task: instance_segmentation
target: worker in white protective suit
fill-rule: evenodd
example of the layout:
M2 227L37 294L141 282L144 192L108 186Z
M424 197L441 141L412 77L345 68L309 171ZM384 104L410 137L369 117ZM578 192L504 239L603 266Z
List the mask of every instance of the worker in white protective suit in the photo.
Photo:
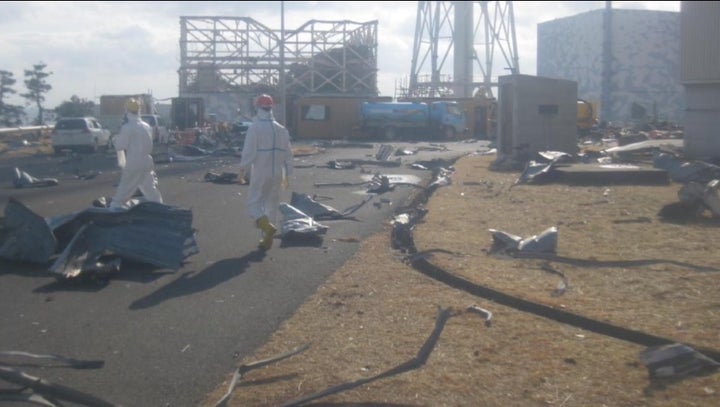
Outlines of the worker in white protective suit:
M122 170L121 179L111 203L110 207L114 209L124 208L138 189L148 201L163 203L162 196L158 188L158 180L154 170L154 161L151 154L153 149L153 135L152 128L146 123L142 121L139 114L140 106L139 102L134 99L129 99L125 106L127 113L127 122L123 124L119 133L113 142L118 156L118 164Z
M272 112L273 104L273 99L268 95L263 94L256 98L255 103L257 114L247 131L242 152L240 166L242 179L246 173L250 174L249 193L246 203L248 213L254 220L257 227L261 229L263 235L258 247L263 250L269 250L272 246L273 239L277 229L275 225L279 204L280 189L287 189L289 185L289 179L293 171L291 143L288 130L274 119Z

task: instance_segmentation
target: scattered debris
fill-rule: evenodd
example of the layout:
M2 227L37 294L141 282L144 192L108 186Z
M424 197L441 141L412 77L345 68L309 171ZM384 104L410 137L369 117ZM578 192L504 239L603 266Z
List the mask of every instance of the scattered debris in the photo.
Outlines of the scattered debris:
M380 194L394 190L396 185L409 185L417 187L422 187L420 183L422 181L419 177L412 175L387 175L379 173L374 173L376 174L362 176L363 180L362 182L319 183L314 183L314 187L349 186L367 186L367 193Z
M36 187L40 187L55 186L59 184L58 180L54 178L42 178L42 179L34 177L16 167L14 168L13 181L12 180L14 188Z
M575 160L572 155L564 152L554 151L541 151L537 154L549 162L554 163L568 162L572 162Z
M364 148L371 149L375 148L375 145L371 143L353 143L340 140L332 140L328 141L315 142L315 145L319 147L330 148Z
M369 182L365 181L362 181L364 182L350 182L328 183L321 183L315 182L314 185L316 187L331 187L352 186L360 186L365 185Z
M376 174L369 182L367 190L368 193L380 194L394 190L395 185L390 183L390 179L386 176L381 174Z
M489 311L474 304L474 305L468 307L468 311L479 314L480 315L485 319L485 324L488 328L489 327L491 326L492 312Z
M604 150L605 153L611 156L628 159L628 155L637 154L652 154L659 150L664 149L674 151L682 151L684 147L684 141L681 139L658 139L654 140L646 140L634 143L608 148Z
M373 175L363 175L362 179L370 183L385 182L384 179L387 179L387 183L391 186L401 185L405 185L417 187L421 187L422 179L415 175L391 174L384 174L376 173Z
M301 211L314 219L338 219L343 217L343 215L335 209L327 205L320 203L308 195L298 193L293 191L291 197L290 205Z
M547 175L550 174L552 169L553 169L554 163L541 163L534 161L529 161L526 165L522 173L516 181L514 185L521 184L530 183L539 180L543 180L547 181Z
M393 161L389 160L374 160L352 159L342 161L351 163L355 165L371 165L385 167L398 167L402 165L400 159L394 160Z
M554 168L559 164L575 162L575 158L571 155L567 153L554 151L537 152L539 157L543 161L536 161L532 160L527 162L524 170L520 176L516 181L515 184L520 184L541 181L547 181Z
M417 152L416 150L412 150L400 148L395 151L395 156L408 156L417 154Z
M451 176L450 178L451 172L444 168L440 168L435 171L437 172L433 181L429 184L427 188L429 193L434 192L437 188L450 185L452 182Z
M193 157L202 156L207 156L212 155L213 152L197 146L195 145L182 145L181 155Z
M715 217L720 217L720 196L717 191L720 187L720 179L714 179L705 184L694 182L690 182L686 184L679 190L678 194L680 202L666 205L658 212L658 216L663 218L680 220L685 219L690 219L702 216L706 210L710 210Z
M57 217L44 218L34 213L14 198L10 199L5 209L6 229L0 247L0 256L9 260L47 263L59 251L59 255L50 267L50 272L57 278L63 279L91 275L105 277L111 273L119 271L121 259L127 259L175 270L180 268L185 258L199 253L192 226L192 211L152 202L140 202L126 210L114 210L106 208L91 207L82 211Z
M153 202L140 202L126 210L116 210L101 208L90 208L77 213L49 220L54 234L58 239L58 246L62 251L50 268L51 273L58 278L66 279L88 274L106 277L110 273L119 271L122 259L132 260L166 269L176 270L180 268L186 258L199 252L192 223L192 211Z
M285 203L281 203L279 207L280 211L284 218L281 228L281 238L289 240L314 238L315 239L320 238L327 232L328 227L317 222L310 216L289 204Z
M493 229L488 230L491 232L493 240L493 246L489 252L493 253L501 252L505 253L520 252L545 253L555 253L557 245L558 228L554 226L547 229L540 234L525 238Z
M541 265L541 269L549 273L557 275L561 277L561 280L555 290L550 294L553 296L559 296L564 294L569 286L568 279L565 274L555 269L548 264Z
M420 368L426 363L431 353L434 349L444 328L447 321L452 315L448 309L439 308L435 323L435 327L418 352L415 357L397 366L372 377L365 378L331 387L290 402L282 405L285 407L292 407L305 405L306 403L344 391L356 388L371 382L388 377L394 376L406 372Z
M715 179L720 179L720 166L701 161L684 162L680 160L672 154L660 152L654 155L653 165L668 172L672 180L679 183L684 183L695 182L705 184Z
M17 402L25 402L49 407L62 406L61 401L91 407L113 407L117 405L96 397L60 384L53 383L41 378L32 376L22 371L5 366L10 363L0 363L0 380L19 386L14 389L4 389L0 393L0 401ZM78 369L98 369L104 365L104 361L85 361L54 355L41 355L18 351L0 351L0 357L23 357L35 359L45 359L60 362L67 367ZM56 365L44 367L60 367Z
M103 367L104 362L100 360L80 360L52 354L37 354L21 351L0 351L0 358L25 358L45 360L55 361L72 368L81 369L95 369ZM46 367L58 367L58 365L43 365ZM0 362L9 365L14 363L7 362Z
M332 160L327 163L326 167L332 169L352 169L356 168L356 167L355 163L347 161L342 161Z
M212 182L218 184L235 184L239 183L238 176L239 178L239 174L235 173L227 172L219 173L209 172L204 175L204 180L208 182Z
M392 222L391 241L391 247L404 253L412 254L416 254L417 250L414 244L414 240L412 234L416 222L427 214L427 209L421 207L417 207L412 211L400 214L395 217Z
M437 158L429 161L423 160L417 161L409 165L412 169L413 168L428 170L436 170L442 168L446 169L450 171L455 171L451 161L446 160Z
M686 345L678 343L649 347L644 350L640 353L640 359L647 369L651 380L659 379L672 380L676 380L684 378L688 376L704 372L717 370L720 364L714 360Z
M382 145L381 145L377 152L375 156L376 160L381 161L387 161L391 155L394 147L392 145L384 144Z
M480 151L480 150L477 151L472 154L473 155L477 155L481 156L488 155L496 155L497 153L497 149L495 148L491 148L489 149Z
M55 252L57 243L50 227L44 218L34 213L18 201L11 197L6 205L4 215L5 223L0 244L0 257L15 261L39 263L47 263Z
M340 212L330 206L318 202L310 196L298 193L293 191L291 198L290 205L316 220L331 220L348 219L350 214L360 207L355 206L350 209L343 212Z
M678 193L679 198L683 202L695 205L698 207L698 212L701 212L701 209L708 209L716 216L720 216L720 198L718 195L718 190L720 187L720 179L713 179L704 185L695 182L691 182L683 186Z
M77 179L84 180L88 180L93 179L102 172L96 171L80 172L78 168L75 171L75 178Z
M215 407L225 407L238 383L243 377L244 374L253 370L259 369L271 364L288 358L303 352L309 348L309 345L304 345L286 353L273 357L245 364L241 365L235 370L227 391L219 401L215 405Z
M417 148L417 151L448 151L450 150L446 145L442 144L431 143L427 146L421 146Z

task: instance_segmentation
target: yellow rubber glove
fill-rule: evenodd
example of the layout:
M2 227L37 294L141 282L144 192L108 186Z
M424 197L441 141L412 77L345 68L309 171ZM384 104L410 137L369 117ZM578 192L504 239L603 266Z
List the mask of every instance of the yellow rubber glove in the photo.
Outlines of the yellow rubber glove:
M289 182L287 178L288 177L283 177L281 184L282 188L282 189L286 190L289 186Z

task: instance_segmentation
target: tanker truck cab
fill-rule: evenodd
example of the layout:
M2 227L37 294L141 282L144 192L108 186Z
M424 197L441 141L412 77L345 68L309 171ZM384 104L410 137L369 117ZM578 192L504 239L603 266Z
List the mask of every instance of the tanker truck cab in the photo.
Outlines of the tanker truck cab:
M442 139L452 140L458 137L458 135L464 135L468 133L467 117L466 113L457 102L447 101L432 102L430 106L431 111L430 116L434 134Z

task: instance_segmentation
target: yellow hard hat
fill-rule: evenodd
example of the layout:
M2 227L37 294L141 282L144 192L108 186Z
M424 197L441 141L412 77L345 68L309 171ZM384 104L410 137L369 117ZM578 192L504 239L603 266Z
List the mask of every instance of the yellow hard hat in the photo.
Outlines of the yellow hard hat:
M139 102L133 98L126 100L125 108L130 112L134 113L138 113L140 106Z

